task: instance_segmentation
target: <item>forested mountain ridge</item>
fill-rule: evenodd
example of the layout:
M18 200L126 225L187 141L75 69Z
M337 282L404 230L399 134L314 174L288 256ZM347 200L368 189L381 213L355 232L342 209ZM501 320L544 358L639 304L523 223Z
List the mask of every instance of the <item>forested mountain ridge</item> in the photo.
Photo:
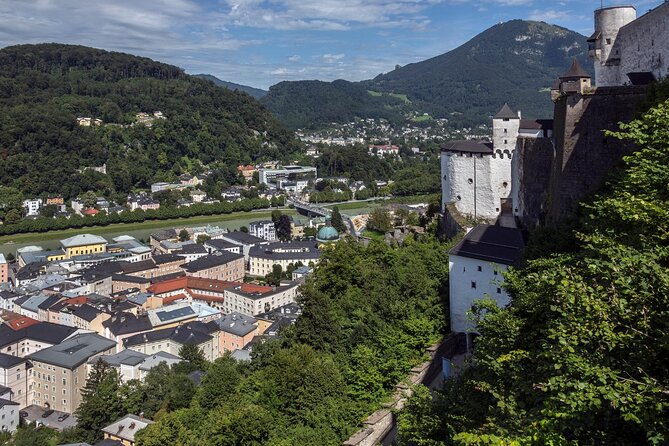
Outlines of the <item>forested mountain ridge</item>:
M237 164L260 159L285 159L295 148L294 136L282 127L270 113L248 95L217 87L210 82L187 75L179 68L136 56L79 46L56 44L9 46L0 50L0 184L14 186L26 194L58 193L71 198L86 190L102 191L106 196L126 193L134 188L147 188L152 182L173 180L182 172L196 173L202 163L209 165L223 181L235 181ZM152 126L132 125L137 113L160 111L167 118L154 121ZM83 127L77 124L77 117L101 118L102 126ZM106 163L108 175L81 169Z
M256 99L260 99L267 94L268 91L244 85L237 84L232 82L224 81L212 75L206 74L196 74L192 76L213 82L216 85L220 87L227 88L231 90L237 90L248 94Z
M483 124L507 101L527 116L542 117L551 115L552 107L548 90L557 76L564 73L575 56L583 66L588 67L586 37L570 30L541 22L513 20L493 26L454 50L427 60L405 66L366 81L351 83L340 81L316 84L311 81L283 82L272 87L262 101L287 125L294 127L316 126L333 121L344 122L355 116L363 118L383 117L393 120L398 114L398 99L406 97L409 102L402 101L407 109L449 119L463 125ZM336 95L346 99L352 105L344 111L327 99Z

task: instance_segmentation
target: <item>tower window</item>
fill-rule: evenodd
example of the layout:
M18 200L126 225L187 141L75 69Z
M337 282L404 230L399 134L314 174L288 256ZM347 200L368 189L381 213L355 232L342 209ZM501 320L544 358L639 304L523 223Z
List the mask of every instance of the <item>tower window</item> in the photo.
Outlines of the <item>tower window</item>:
M509 118L503 118L504 123L505 122L508 122L509 120Z
M460 195L456 195L458 196L456 197L459 202L461 200L461 196Z
M506 128L502 130L504 130L504 133L507 133L508 131Z
M501 288L498 287L496 290L497 294L501 294Z
M471 178L469 178L468 181L469 184L472 184L473 183L473 179Z
M478 265L480 266L477 266L477 271L481 272L482 270L482 266Z
M606 44L609 45L611 44L611 39L609 38L606 39Z
M471 288L476 289L476 283L475 281L471 281Z
M508 140L505 139L504 142L504 144L508 144Z
M502 184L504 188L508 187L508 183L507 182L503 182Z

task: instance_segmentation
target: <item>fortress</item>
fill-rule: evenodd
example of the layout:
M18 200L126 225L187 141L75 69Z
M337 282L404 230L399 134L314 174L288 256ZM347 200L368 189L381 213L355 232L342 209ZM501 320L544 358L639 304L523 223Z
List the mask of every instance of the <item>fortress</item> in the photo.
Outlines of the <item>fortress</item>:
M575 60L569 70L557 79L551 89L551 97L555 105L553 120L524 120L506 104L493 118L493 141L453 141L443 145L441 155L442 187L442 211L479 220L493 221L501 215L511 216L526 229L541 224L556 225L572 215L579 202L595 193L622 158L635 149L631 145L606 136L604 130L618 130L618 123L633 120L638 105L645 97L647 84L666 78L669 66L669 2L665 2L637 19L635 8L628 5L595 10L595 31L589 40L589 55L593 59L595 72L594 87L591 77Z

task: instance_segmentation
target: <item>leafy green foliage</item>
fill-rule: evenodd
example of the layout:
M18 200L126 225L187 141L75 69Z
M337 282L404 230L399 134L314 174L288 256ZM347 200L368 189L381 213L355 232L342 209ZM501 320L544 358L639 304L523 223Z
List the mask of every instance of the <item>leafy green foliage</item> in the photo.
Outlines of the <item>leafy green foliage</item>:
M280 127L276 120L251 97L243 93L217 87L210 82L186 75L181 69L144 58L78 46L54 44L8 46L0 51L0 183L14 187L26 194L59 193L69 199L89 190L111 196L115 193L128 193L134 188L146 188L155 181L173 181L186 169L195 170L193 160L213 165L220 160L226 160L220 168L225 173L240 164L263 159L287 159L297 147L292 135ZM161 111L166 118L154 121L152 127L132 125L136 113ZM105 125L85 127L77 125L76 117L101 118ZM107 175L81 168L107 163Z
M373 230L383 233L393 230L393 221L391 217L390 212L387 208L377 207L371 211L367 224L367 228Z
M331 225L341 234L347 232L347 227L343 220L342 216L337 206L332 208L331 219Z
M438 339L443 331L445 293L448 270L446 247L433 241L408 241L405 246L392 248L376 242L366 247L351 241L342 241L333 249L327 251L317 269L304 286L301 301L304 311L296 326L283 332L280 338L254 347L251 364L238 364L229 357L220 358L211 365L189 408L162 412L158 420L137 435L137 446L162 446L167 444L210 445L298 445L311 446L338 445L355 431L359 424L422 357L425 347Z
M481 335L477 340L475 354L469 366L460 377L448 383L444 392L431 403L421 393L402 417L400 433L403 444L647 444L666 444L669 440L667 417L669 410L669 337L669 309L669 241L666 234L669 229L669 166L666 162L669 152L669 101L665 101L611 135L633 142L640 150L625 158L624 170L614 176L605 193L584 206L587 214L576 226L572 243L556 242L569 251L534 258L525 267L506 274L506 285L513 303L505 309L496 308L492 302L482 302L476 315Z

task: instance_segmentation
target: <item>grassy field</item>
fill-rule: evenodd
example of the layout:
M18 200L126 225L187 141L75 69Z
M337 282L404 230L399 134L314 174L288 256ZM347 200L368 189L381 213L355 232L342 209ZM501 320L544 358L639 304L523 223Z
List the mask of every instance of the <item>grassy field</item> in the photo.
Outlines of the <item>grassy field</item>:
M423 122L428 121L434 119L429 115L420 115L422 116L418 116L411 119L414 122Z
M167 228L182 225L195 226L201 224L234 220L242 218L256 218L261 219L271 217L271 211L264 211L262 212L238 212L236 213L173 219L148 221L135 223L122 223L105 226L87 227L36 233L29 233L9 235L0 237L0 245L8 242L21 243L27 243L38 242L45 239L66 238L83 232L92 234L101 235L118 232L141 230ZM295 210L282 209L282 212L288 214L296 214Z
M408 104L412 103L411 102L408 98L406 94L388 93L384 93L370 90L368 90L368 94L371 96L376 97L380 97L384 95L385 94L385 95L399 99Z
M368 230L364 230L361 235L368 238L375 240L384 241L385 234L376 231Z

